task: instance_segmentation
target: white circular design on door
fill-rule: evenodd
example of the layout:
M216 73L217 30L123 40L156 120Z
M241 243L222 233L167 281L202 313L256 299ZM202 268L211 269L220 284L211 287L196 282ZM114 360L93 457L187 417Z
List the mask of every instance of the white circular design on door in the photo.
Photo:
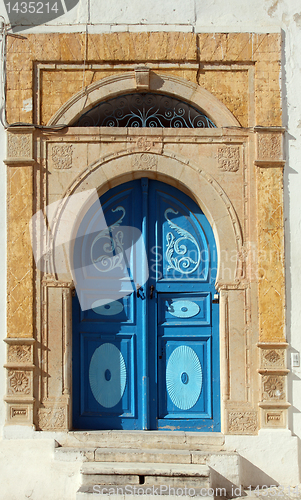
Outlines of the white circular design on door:
M202 389L202 367L196 352L189 346L182 345L173 350L169 358L166 369L166 384L168 393L174 405L183 410L188 410L194 406L198 400Z
M117 405L121 399L125 389L127 376L125 362L122 354L118 348L113 344L109 343L105 343L96 349L92 356L89 368L89 380L92 393L99 404L106 408L111 408Z

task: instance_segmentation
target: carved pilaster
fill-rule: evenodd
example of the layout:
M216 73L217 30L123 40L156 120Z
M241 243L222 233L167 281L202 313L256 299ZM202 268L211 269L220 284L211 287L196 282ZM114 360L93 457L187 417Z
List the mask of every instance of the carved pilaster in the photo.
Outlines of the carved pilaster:
M42 323L43 327L42 331L43 359L44 372L48 375L43 377L42 384L43 389L37 415L38 427L42 430L68 430L71 422L70 417L71 380L72 332L72 323L71 319L72 311L72 294L74 287L73 282L59 281L50 275L45 275L42 283L43 289L43 302Z
M29 425L33 425L33 413L34 397L33 376L35 367L33 363L33 351L34 339L30 338L8 338L4 340L7 344L7 363L4 365L7 370L7 389L5 399L7 406L7 415L6 424L12 424L17 425L22 424Z
M261 426L267 428L273 428L277 427L282 428L286 426L287 418L287 408L291 405L287 402L286 387L286 376L289 371L286 367L286 350L288 343L259 343L258 346L260 349L260 367L258 371L261 375L261 400L258 405L261 409Z

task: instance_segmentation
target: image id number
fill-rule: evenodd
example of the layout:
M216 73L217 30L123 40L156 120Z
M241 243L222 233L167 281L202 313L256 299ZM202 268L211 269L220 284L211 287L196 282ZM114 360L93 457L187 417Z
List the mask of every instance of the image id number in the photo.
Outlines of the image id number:
M46 2L47 3L30 1L28 2L23 1L21 2L10 2L6 3L7 10L8 14L15 12L15 13L19 13L26 14L24 13L48 14L52 12L58 13L60 9L55 1L54 3Z

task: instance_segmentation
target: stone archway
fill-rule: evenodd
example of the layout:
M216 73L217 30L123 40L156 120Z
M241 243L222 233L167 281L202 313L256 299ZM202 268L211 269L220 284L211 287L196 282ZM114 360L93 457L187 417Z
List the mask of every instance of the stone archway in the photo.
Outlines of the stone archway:
M71 124L75 122L78 118L102 100L137 91L147 91L170 95L189 103L204 111L209 118L219 127L224 127L231 126L238 127L241 125L224 104L207 91L198 85L178 77L157 74L151 71L146 67L137 67L136 71L105 78L90 85L76 94L67 102L60 109L50 120L48 125L57 125L62 123Z

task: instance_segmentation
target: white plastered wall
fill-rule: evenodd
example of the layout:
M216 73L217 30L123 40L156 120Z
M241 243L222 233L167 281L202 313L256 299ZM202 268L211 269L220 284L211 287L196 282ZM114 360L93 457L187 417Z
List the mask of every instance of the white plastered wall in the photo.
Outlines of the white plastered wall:
M283 125L287 127L286 142L286 165L284 173L286 260L287 314L287 339L291 346L289 352L301 352L301 337L300 333L301 319L301 289L300 285L301 265L300 255L301 241L301 216L300 203L301 181L300 177L301 167L301 59L300 55L301 37L301 4L295 0L220 0L167 0L163 3L159 0L115 0L109 3L104 0L81 0L74 9L49 25L31 29L30 32L68 32L88 30L89 33L122 31L185 31L208 32L273 32L283 30L283 56L282 89ZM1 443L0 470L7 476L12 470L11 483L1 497L10 500L24 498L26 483L26 492L33 499L75 498L72 488L68 488L68 477L72 474L78 474L78 469L63 470L52 464L51 446L44 448L38 438L31 445L37 468L31 479L29 469L24 466L26 456L20 450L27 448L28 440ZM242 472L242 480L247 481L251 474L245 468L249 462L254 465L252 481L264 484L266 476L286 484L299 482L296 464L298 450L296 438L287 431L265 431L261 430L258 437L246 437L228 436L228 447L239 450L245 461ZM5 338L5 240L6 236L5 223L6 204L5 199L5 168L2 161L5 156L5 131L0 129L0 160L2 164L0 175L0 336ZM301 368L294 368L288 377L288 399L292 405L289 414L289 427L294 435L301 437ZM61 489L57 497L49 485L50 468ZM0 368L0 398L5 394L4 370ZM5 416L4 405L0 404L0 431L2 435ZM5 344L0 342L0 367L5 363ZM6 17L4 1L0 0L0 14ZM41 473L39 486L34 478ZM45 478L43 495L40 489ZM22 437L27 436L19 428ZM38 458L44 456L43 461Z

